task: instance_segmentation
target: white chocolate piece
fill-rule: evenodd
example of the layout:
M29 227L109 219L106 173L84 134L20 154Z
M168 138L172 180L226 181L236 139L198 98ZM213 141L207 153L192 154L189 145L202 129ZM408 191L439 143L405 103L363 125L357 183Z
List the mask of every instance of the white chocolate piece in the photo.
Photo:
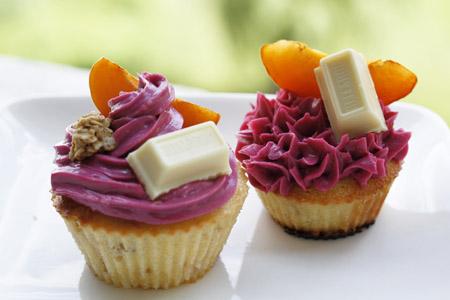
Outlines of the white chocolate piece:
M350 137L354 137L371 132L377 132L386 131L387 127L385 121L375 88L365 59L361 54L352 49L346 49L327 56L321 59L319 67L314 70L316 78L330 123L333 131L338 141L343 134L348 133Z
M229 149L223 137L214 123L210 121L203 123L166 134L152 138L147 141L136 150L128 155L126 159L140 181L144 186L147 193L153 201L160 195L189 182L210 179L222 175L228 175L232 172L229 163Z

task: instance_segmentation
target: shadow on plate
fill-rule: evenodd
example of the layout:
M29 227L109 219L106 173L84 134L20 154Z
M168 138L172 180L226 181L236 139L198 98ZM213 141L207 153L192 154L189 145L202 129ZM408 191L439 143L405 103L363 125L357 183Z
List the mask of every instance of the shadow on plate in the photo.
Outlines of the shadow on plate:
M231 299L233 292L224 264L219 258L214 266L203 278L192 284L185 284L178 287L166 290L123 289L115 287L105 283L98 279L94 275L86 265L83 271L79 283L80 298L84 300L91 300L106 299L110 300L137 299L197 299Z
M385 206L375 225L360 233L343 239L323 241L302 239L286 234L280 226L274 222L266 212L260 214L252 240L246 250L235 290L240 299L328 299L332 297L341 299L385 299L395 295L399 299L411 294L413 299L428 298L431 288L437 288L432 294L441 297L446 290L445 278L435 275L442 268L450 269L450 260L447 253L450 247L447 236L450 225L450 212L430 213L414 213L395 209Z

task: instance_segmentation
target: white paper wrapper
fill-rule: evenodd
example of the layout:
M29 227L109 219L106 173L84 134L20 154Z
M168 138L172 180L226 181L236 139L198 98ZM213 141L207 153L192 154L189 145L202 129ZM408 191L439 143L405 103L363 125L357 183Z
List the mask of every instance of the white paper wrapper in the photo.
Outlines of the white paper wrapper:
M343 180L331 190L324 192L313 190L303 192L299 190L294 194L285 197L275 193L266 193L257 189L258 194L271 217L284 228L287 232L301 237L319 239L331 239L348 236L360 231L374 223L378 215L391 186L400 169L400 164L390 164L388 168L388 174L385 178L371 179L366 187L362 188L350 179Z
M98 278L119 287L129 288L134 287L158 289L164 289L177 286L183 283L194 282L205 274L214 264L226 241L240 211L248 190L245 176L241 173L237 190L234 196L216 213L212 213L198 223L191 223L187 226L177 226L175 230L167 230L164 225L160 225L161 231L153 229L149 232L129 228L119 231L110 230L103 227L101 222L93 225L85 222L81 222L76 217L65 214L62 215L67 226L84 256L88 265Z

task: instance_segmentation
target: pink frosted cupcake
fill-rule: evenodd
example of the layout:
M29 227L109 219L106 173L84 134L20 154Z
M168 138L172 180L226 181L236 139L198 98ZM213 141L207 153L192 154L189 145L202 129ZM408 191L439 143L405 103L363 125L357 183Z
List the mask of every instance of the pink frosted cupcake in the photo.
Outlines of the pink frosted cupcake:
M124 92L109 101L110 111L106 118L94 112L84 116L76 123L68 127L65 140L55 147L57 156L55 161L57 165L51 176L53 203L65 222L86 259L87 264L98 278L120 287L167 288L198 280L213 266L235 222L247 193L246 179L240 170L239 164L230 150L229 159L231 173L208 180L193 181L173 189L151 201L143 186L134 173L125 158L149 139L182 129L183 117L171 104L175 98L173 88L163 76L157 74L143 73L139 78L139 85L136 91Z
M415 74L396 62L379 60L368 64L361 54L349 48L330 55L309 47L301 42L281 40L271 44L262 45L261 57L268 74L281 87L274 99L268 99L262 94L257 95L256 103L246 115L239 131L236 154L271 217L289 233L302 237L318 239L332 239L351 235L373 224L377 218L391 185L401 169L402 162L408 151L408 144L411 134L401 129L394 129L394 123L397 113L390 110L387 105L405 96L412 91L417 81Z
M281 89L274 99L268 99L262 94L258 94L256 104L252 110L248 112L242 124L236 149L237 157L242 163L250 182L256 189L266 208L274 220L284 227L287 232L306 238L335 238L350 235L373 224L393 181L401 168L401 163L408 151L408 141L411 134L400 129L396 131L393 126L397 113L390 110L387 106L383 106L383 113L388 127L387 131L380 133L370 133L360 137L351 139L346 134L337 142L331 129L321 100L317 98L302 98Z

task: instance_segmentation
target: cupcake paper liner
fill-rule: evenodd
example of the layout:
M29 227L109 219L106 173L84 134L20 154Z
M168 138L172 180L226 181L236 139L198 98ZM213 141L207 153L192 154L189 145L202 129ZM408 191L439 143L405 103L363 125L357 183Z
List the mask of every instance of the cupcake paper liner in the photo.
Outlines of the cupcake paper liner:
M248 188L246 184L245 176L241 174L237 190L232 198L215 213L211 213L207 220L186 226L181 225L174 230L164 230L165 225L161 225L161 231L142 232L142 230L133 232L133 227L123 231L112 231L97 224L92 226L66 214L62 215L79 248L84 255L87 264L96 276L102 280L115 286L128 288L137 287L141 288L164 289L177 286L183 283L194 282L205 274L214 264L225 243L243 204Z
M390 165L388 177L370 180L367 187L361 188L349 179L339 183L338 186L326 192L306 192L298 191L294 194L285 197L272 192L266 193L257 189L257 192L265 207L273 219L283 227L286 232L305 238L322 239L333 239L350 235L370 226L375 222L393 181L399 172L400 165Z

